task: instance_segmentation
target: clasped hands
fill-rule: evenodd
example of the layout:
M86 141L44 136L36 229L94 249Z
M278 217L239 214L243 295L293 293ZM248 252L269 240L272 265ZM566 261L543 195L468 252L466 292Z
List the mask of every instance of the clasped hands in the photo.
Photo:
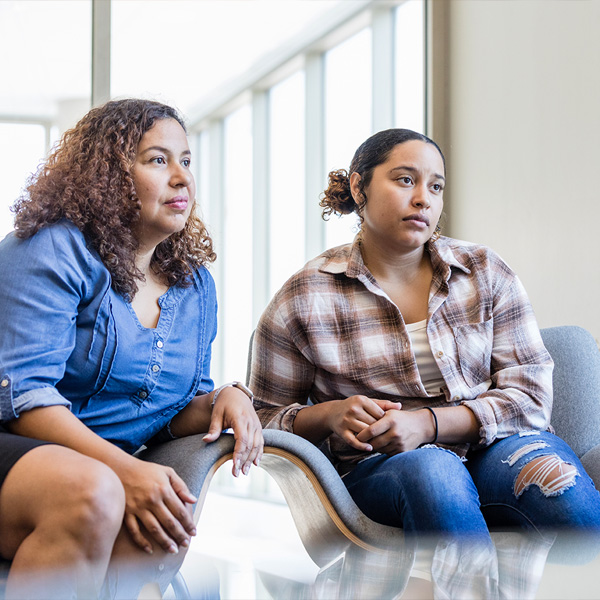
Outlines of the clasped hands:
M355 449L369 452L376 451L390 456L413 449L432 440L435 434L431 417L428 411L403 411L401 403L374 399L357 394L344 400L332 401L337 403L331 414L329 422L330 428Z

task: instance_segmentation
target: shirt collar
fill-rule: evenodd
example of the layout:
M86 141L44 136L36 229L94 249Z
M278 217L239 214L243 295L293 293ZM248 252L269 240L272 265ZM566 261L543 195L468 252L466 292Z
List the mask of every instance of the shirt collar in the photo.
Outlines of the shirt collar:
M319 270L326 273L335 274L339 274L343 273L350 278L356 278L361 274L366 274L367 272L362 256L358 234L352 243L337 247L330 250L326 253L326 259Z
M464 264L464 253L459 250L456 240L441 235L435 242L428 241L426 245L431 257L432 264L434 271L444 271L446 275L446 280L450 277L452 267L459 269L467 274L471 274L471 270Z
M343 273L350 278L356 278L362 274L368 274L360 248L359 235L357 235L352 243L334 248L325 253L325 260L319 270L326 273L335 274ZM463 253L459 251L454 239L442 236L434 242L427 242L426 247L430 254L434 271L444 273L444 279L448 280L453 266L470 275L470 270L463 262Z

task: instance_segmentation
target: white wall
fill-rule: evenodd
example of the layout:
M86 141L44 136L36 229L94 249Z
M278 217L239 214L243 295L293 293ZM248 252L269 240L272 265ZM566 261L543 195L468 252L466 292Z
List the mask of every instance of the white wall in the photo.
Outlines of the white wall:
M447 31L445 132L449 182L446 206L449 220L446 232L455 237L487 244L499 252L520 276L532 300L541 327L569 324L583 325L600 339L600 55L600 0L451 0L446 4Z

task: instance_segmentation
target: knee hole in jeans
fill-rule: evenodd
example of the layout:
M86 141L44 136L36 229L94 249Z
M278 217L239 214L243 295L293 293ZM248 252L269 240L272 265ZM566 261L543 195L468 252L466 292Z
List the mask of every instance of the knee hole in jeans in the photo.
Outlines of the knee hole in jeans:
M575 479L578 475L576 467L564 461L556 455L548 455L538 456L523 466L515 482L514 489L515 496L518 498L529 486L536 485L546 497L561 495L567 489L575 485Z

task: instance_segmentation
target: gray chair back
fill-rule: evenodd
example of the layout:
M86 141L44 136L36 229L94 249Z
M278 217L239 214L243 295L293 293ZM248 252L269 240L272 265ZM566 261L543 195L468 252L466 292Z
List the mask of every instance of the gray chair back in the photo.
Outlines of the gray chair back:
M580 458L592 448L600 443L600 351L594 338L586 329L574 326L560 326L541 330L543 341L555 363L553 378L554 401L551 422L558 436L565 440Z

